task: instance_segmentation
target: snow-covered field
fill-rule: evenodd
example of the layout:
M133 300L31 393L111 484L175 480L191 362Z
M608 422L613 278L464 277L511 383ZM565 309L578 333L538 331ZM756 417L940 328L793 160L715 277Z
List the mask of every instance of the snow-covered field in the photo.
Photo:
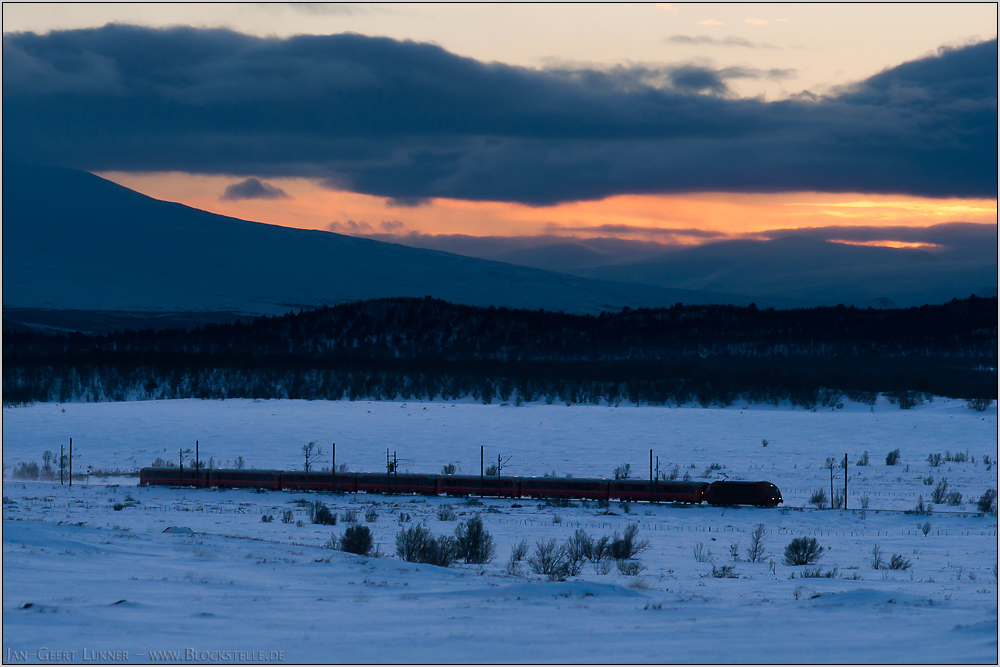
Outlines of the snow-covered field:
M213 661L303 662L948 663L997 663L997 518L976 515L975 499L997 484L997 440L997 411L973 412L962 402L939 398L906 412L886 403L812 411L761 407L720 409L397 402L205 401L38 405L3 410L3 662L125 662L162 662ZM405 471L437 473L450 462L466 474L478 474L481 444L488 462L510 457L503 474L610 477L615 466L630 462L634 476L647 479L650 448L664 469L699 479L765 479L780 486L786 504L776 509L692 507L638 503L557 507L534 501L485 500L471 505L460 499L136 487L134 477L74 481L74 485L11 479L13 467L66 444L73 437L75 469L136 469L199 444L202 459L223 467L239 457L258 468L302 468L302 445L314 440L323 451L319 467L329 466L330 443L337 442L336 458L353 470L384 470L386 449L396 452ZM591 564L570 581L550 582L524 568L521 577L503 571L513 543L566 539L580 527L593 537L619 532L635 521L648 545L639 577L598 573ZM497 557L486 566L458 565L446 569L402 562L395 555L395 536L403 526L422 521L436 534L447 534L472 514L480 514L497 544ZM385 556L357 557L323 547L345 527L310 525L299 499L321 499L340 513L356 508ZM827 456L840 460L849 454L849 510L816 510L807 503L814 490L831 490ZM833 578L800 578L804 568L782 564L784 545L800 536L815 537L825 549L818 565ZM964 497L958 506L935 505L930 516L906 514L943 479ZM764 523L769 557L759 563L744 562L751 530ZM912 561L908 570L873 570L870 557L874 546ZM975 461L927 463L929 453L967 453ZM730 565L740 578L713 578L711 570ZM452 504L458 520L439 521L438 507ZM886 466L886 453L900 448L900 465ZM285 509L305 525L280 521ZM843 470L835 469L835 487L843 489ZM191 529L190 533L163 533L168 526ZM867 449L871 466L855 465ZM699 544L712 560L694 558ZM729 551L738 543L739 562Z

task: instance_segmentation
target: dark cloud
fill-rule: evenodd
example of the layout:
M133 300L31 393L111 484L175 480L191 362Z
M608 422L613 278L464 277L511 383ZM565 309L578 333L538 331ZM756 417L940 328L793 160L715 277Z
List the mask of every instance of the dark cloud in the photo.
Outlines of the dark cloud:
M271 185L256 178L251 177L237 183L232 184L226 187L221 200L270 199L288 199L291 197L280 188Z
M736 47L755 49L761 49L776 50L780 48L767 43L753 42L737 36L728 36L721 38L701 35L697 36L681 35L673 35L664 40L670 43L686 45L701 46L713 46Z
M745 235L744 238L767 239L788 238L793 237L829 241L842 241L860 243L887 243L894 242L932 245L946 250L963 250L982 249L988 254L995 256L998 237L998 229L996 225L988 224L953 222L924 227L910 226L835 226L768 230Z
M787 77L794 71L694 67L533 70L459 57L433 45L348 34L264 39L223 30L110 25L97 29L3 35L4 159L93 170L166 170L259 177L303 176L335 187L383 197L398 206L419 205L434 197L521 202L536 205L630 193L823 191L995 197L997 190L997 40L949 50L890 69L829 96L769 102L731 97L725 81L746 76Z
M374 227L369 222L361 221L348 220L346 221L334 221L328 224L329 231L344 234L362 236L369 236L375 233Z
M594 226L574 226L550 224L546 227L546 232L582 232L618 235L623 234L637 234L652 237L666 237L672 239L680 238L711 239L723 238L728 235L717 231L694 228L668 228L653 226L608 223Z

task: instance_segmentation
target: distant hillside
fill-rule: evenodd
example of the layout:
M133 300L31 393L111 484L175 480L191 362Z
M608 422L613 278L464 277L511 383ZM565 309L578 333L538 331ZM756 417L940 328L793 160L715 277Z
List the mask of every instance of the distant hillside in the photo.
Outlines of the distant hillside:
M728 306L682 306L653 310L628 310L596 316L460 306L432 299L391 299L357 303L241 323L208 325L192 331L120 332L108 336L56 335L5 331L3 342L3 389L5 400L123 400L139 398L224 397L340 399L441 396L509 400L512 395L573 402L629 401L654 403L699 401L705 404L790 400L801 405L834 404L843 392L867 401L877 392L907 393L915 401L919 392L966 398L996 398L997 300L976 298L911 309L820 308L796 310L766 310Z
M5 163L3 170L3 307L8 308L92 311L178 312L183 311L273 314L370 298L431 296L459 303L587 313L631 307L731 301L730 297L646 286L623 285L325 232L298 230L221 216L174 203L156 200L84 172Z
M997 266L995 234L990 243L974 252L931 252L914 249L860 246L794 237L763 241L731 241L712 243L667 253L652 259L573 271L578 275L607 280L632 282L656 286L732 293L752 297L759 305L776 302L807 303L813 305L838 305L906 307L942 303L974 294L981 297L997 296Z

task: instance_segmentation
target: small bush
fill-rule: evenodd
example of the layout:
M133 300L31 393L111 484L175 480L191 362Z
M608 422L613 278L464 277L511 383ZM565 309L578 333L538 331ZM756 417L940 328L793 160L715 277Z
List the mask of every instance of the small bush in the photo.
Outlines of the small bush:
M34 480L38 479L40 473L38 464L33 461L29 463L23 462L15 467L12 472L12 476L17 479L27 479Z
M265 514L261 516L261 522L268 523L275 521L273 515L272 515Z
M643 564L637 560L618 560L615 561L618 571L624 576L638 576L646 568Z
M978 412L983 412L987 410L992 404L992 399L973 399L967 402L967 407Z
M340 539L339 546L340 550L343 551L360 555L367 555L371 552L373 545L373 540L370 529L366 526L354 524L348 527Z
M466 563L475 564L485 564L491 562L495 554L495 549L493 539L489 532L485 529L481 517L477 515L458 525L455 530L456 552L456 557L464 559Z
M899 461L900 457L900 449L895 449L888 453L886 457L886 465L891 466L897 465Z
M927 462L933 467L939 467L942 461L942 455L939 453L933 453L928 455Z
M528 547L526 540L522 540L511 547L511 553L504 570L506 574L513 576L518 576L522 573L520 563L527 557Z
M717 566L713 565L709 575L713 578L729 578L738 579L740 575L735 571L734 566L728 565Z
M454 475L456 471L456 465L453 463L448 463L442 467L442 475Z
M799 573L798 578L836 578L838 571L836 567L828 571L824 572L820 566L812 569L808 568L805 568ZM794 572L791 578L796 578Z
M934 484L934 478L932 474L927 474L929 475L925 478L921 478L922 481L924 485L930 486Z
M401 512L398 517L398 521L401 523L406 523L411 521L411 515L405 512Z
M785 547L783 561L785 565L793 566L814 564L821 556L824 549L820 546L815 538L810 538L804 537L794 539Z
M984 515L996 516L998 512L997 509L997 491L993 489L987 489L979 498L977 501L977 510Z
M437 516L440 521L452 521L456 520L457 516L453 507L449 504L443 504L438 509Z
M922 524L918 524L918 528L920 529L924 536L928 535L932 528L931 523L928 521Z
M936 486L931 495L931 501L936 504L941 504L945 502L948 488L948 484L946 479L942 479Z
M485 477L497 477L499 473L498 472L498 468L496 464L491 464L485 468L484 473Z
M758 523L751 534L751 542L746 553L747 560L752 563L761 562L767 557L765 545L766 528L763 523Z
M343 512L340 517L340 520L346 523L357 523L358 517L358 510L354 509L348 509Z
M582 569L584 562L592 558L593 552L593 541L583 529L577 529L573 536L568 539L565 545L566 554L568 566L568 572L570 576L578 576Z
M861 458L857 462L857 466L869 466L870 462L869 453L866 449Z
M123 503L117 502L112 505L112 509L115 511L120 511L124 510L127 506ZM264 517L262 517L263 521Z
M638 523L633 523L626 526L623 536L619 537L616 530L611 540L608 549L608 555L615 560L622 560L633 559L640 553L648 548L649 544L648 540L638 540L637 535L639 527Z
M315 501L308 506L309 517L312 523L323 525L337 525L337 515L328 508L325 504L320 501Z
M294 522L294 511L287 509L282 512L281 518L283 524L290 524Z
M740 562L741 560L739 544L737 543L732 543L729 547L730 556L734 562Z
M844 496L843 492L838 489L834 491L832 500L831 505L834 509L842 509L844 504Z
M624 465L618 466L614 469L614 480L625 480L629 479L631 472L631 467L630 463L625 463Z
M693 553L694 557L697 562L711 562L713 558L711 550L706 548L703 542L698 542L693 548Z
M373 506L365 510L365 521L369 523L373 523L377 521L379 516L378 512Z
M894 553L892 556L888 565L888 569L893 570L906 570L913 566L912 565L911 561L903 557L902 555Z
M917 515L926 515L931 513L931 507L925 505L922 495L918 497L918 503L912 512Z
M872 551L871 564L871 568L874 570L881 570L884 566L883 553L878 544L875 544Z
M963 500L963 494L957 491L953 491L947 494L945 499L946 503L950 506L958 506L962 504Z
M809 503L814 505L818 509L825 509L828 499L824 489L819 489L810 496Z
M527 561L534 574L545 575L552 579L566 577L566 558L565 547L557 544L555 539L537 542L534 554Z
M404 561L447 567L457 559L457 545L455 539L447 536L434 537L428 529L422 525L416 524L407 529L401 531L397 534L396 543L397 555Z
M557 514L553 514L552 521L552 525L561 525L562 521L562 518Z

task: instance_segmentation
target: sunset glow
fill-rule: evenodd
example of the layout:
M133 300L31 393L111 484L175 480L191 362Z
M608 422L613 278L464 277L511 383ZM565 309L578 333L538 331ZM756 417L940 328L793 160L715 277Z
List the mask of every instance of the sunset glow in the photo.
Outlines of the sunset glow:
M296 228L321 230L361 236L376 234L464 234L472 236L510 236L548 234L557 236L610 237L688 245L727 238L762 235L769 231L832 226L925 226L954 221L996 224L997 200L909 198L891 195L808 193L755 194L737 193L702 193L686 195L620 195L601 200L570 202L553 206L534 207L514 203L435 199L424 205L409 207L390 204L385 198L323 188L312 181L299 178L262 179L288 194L285 199L222 200L221 194L240 178L169 173L142 174L111 172L100 176L158 199L174 201L224 215ZM896 247L917 247L923 245L888 240L863 243Z

